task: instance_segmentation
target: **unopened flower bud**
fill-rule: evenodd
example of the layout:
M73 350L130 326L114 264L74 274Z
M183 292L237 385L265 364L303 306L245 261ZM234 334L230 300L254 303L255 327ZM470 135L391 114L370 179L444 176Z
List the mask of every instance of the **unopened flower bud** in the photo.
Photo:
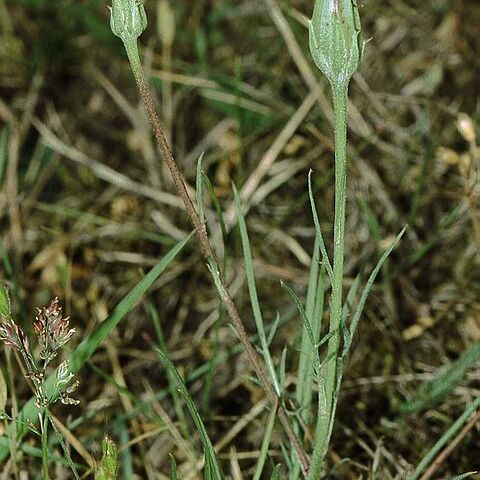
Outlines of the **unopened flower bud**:
M310 50L316 65L333 85L343 85L347 84L360 65L363 49L363 43L361 37L361 25L356 0L316 0L312 19L309 24Z
M124 43L128 44L137 40L137 39L145 29L147 25L147 19L145 10L143 4L138 0L112 0L111 15L110 21L111 29L115 35L121 38Z

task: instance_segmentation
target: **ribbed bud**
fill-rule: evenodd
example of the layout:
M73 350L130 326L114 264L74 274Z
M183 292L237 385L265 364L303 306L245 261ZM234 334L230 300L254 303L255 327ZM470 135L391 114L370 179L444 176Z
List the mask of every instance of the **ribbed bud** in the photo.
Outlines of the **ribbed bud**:
M316 65L328 79L332 85L348 84L349 80L357 70L360 64L363 51L363 42L361 36L361 24L356 0L316 0L312 19L309 24L310 50Z
M145 29L147 25L147 19L145 10L143 4L138 0L112 0L111 15L110 21L111 29L115 35L121 38L124 43L130 43L137 40L137 39Z

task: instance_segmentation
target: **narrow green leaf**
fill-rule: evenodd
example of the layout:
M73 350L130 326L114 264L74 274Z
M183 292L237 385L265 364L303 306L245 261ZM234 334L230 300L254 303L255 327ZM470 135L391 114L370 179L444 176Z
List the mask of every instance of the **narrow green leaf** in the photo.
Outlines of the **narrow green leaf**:
M467 472L463 474L456 476L452 477L451 476L449 480L463 480L475 474L477 474L480 472L476 471L470 471L472 472Z
M170 458L171 472L171 480L178 480L177 469L177 465L175 459L172 454L169 454Z
M268 336L267 340L267 344L269 347L277 331L280 321L280 314L277 312L276 316L269 333Z
M348 344L344 346L344 351L343 358L345 359L349 352L355 331L361 316L368 296L379 272L383 264L397 245L404 234L407 227L404 227L381 257L372 272L363 291L358 305L350 326L350 338Z
M461 429L470 418L473 413L480 408L480 397L477 397L474 401L469 404L462 414L445 432L435 444L427 453L420 462L409 480L417 480L425 469L433 462L439 453Z
M455 361L436 378L432 381L423 383L415 396L400 407L400 411L404 413L409 413L418 412L431 407L439 402L458 385L463 378L467 370L480 359L480 343L475 343L465 350L457 360Z
M78 372L109 334L118 324L133 308L155 281L164 271L185 246L194 233L193 231L188 237L176 244L162 259L123 299L112 312L105 321L101 323L98 327L79 344L72 354L70 361L70 371L74 374ZM23 408L16 420L17 425L11 424L8 429L12 435L16 427L16 438L21 439L28 429L24 426L29 422L36 424L38 420L38 409L35 405L35 399L31 398ZM54 398L59 394L55 373L48 377L45 383L45 391L48 398ZM0 462L10 454L8 434L0 438Z
M264 434L261 448L254 475L253 480L260 480L264 467L266 461L272 433L277 413L276 409L272 409L269 416Z
M186 419L174 380L170 374L167 375L168 385L168 389L172 399L174 407L180 426L181 431L185 438L190 438L190 434L186 420ZM149 299L148 303L149 307L149 312L153 322L157 338L159 349L163 351L167 355L169 354L165 340L161 323L157 310L153 301Z
M274 387L277 395L280 395L280 390L273 362L269 350L265 332L264 323L258 298L255 280L253 262L248 234L246 225L242 210L240 196L234 184L233 186L237 218L240 231L243 250L245 269L249 294L255 321L261 344L263 356Z
M321 363L317 345L316 344L312 328L310 321L307 316L302 304L300 300L296 294L288 285L281 281L282 288L284 288L291 298L296 306L309 338L311 344L313 355L314 363L314 367L318 377L320 375L320 371Z
M221 229L224 242L227 237L228 233L225 222L220 202L217 196L214 188L209 178L203 173L203 179L205 182L212 202L214 206Z
M320 243L320 248L322 256L322 262L325 267L330 278L333 276L333 272L324 241L319 220L316 207L315 200L313 194L312 184L311 180L312 174L312 170L310 170L308 176L308 184L309 196L311 207L316 233Z
M274 469L272 473L271 479L269 480L280 480L281 464L277 464Z
M167 369L171 374L177 384L178 389L184 400L188 410L200 435L204 450L205 458L205 477L214 480L223 480L223 478L217 456L207 432L202 420L194 403L182 378L169 358L161 351L157 350L158 353L162 361Z

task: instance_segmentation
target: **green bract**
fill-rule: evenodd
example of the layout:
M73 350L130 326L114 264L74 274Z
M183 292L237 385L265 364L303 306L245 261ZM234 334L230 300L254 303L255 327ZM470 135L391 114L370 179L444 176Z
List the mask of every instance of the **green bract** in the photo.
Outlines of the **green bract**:
M106 434L102 442L102 451L103 455L100 467L97 471L95 476L95 480L114 480L117 478L118 462L118 451L116 445Z
M363 45L361 37L361 25L356 0L316 0L312 19L309 23L310 50L317 66L333 85L347 84L360 65L363 49Z
M145 29L147 25L147 18L143 4L138 0L112 0L111 15L110 23L113 33L122 39L123 42L127 44L132 42L136 42L137 39Z

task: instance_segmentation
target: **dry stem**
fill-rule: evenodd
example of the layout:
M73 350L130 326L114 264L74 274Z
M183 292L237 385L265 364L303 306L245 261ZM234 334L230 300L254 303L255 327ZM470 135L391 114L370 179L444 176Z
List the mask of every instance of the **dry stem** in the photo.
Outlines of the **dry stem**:
M143 100L154 134L171 175L176 189L184 204L188 215L193 225L197 229L197 233L202 252L205 258L214 264L219 273L218 263L209 240L205 224L201 222L194 205L187 191L184 180L172 153L155 108L151 95L140 66L133 69L139 92ZM263 362L258 355L250 341L232 297L220 276L220 280L222 284L221 293L221 298L225 305L229 316L243 346L250 362L256 374L263 386L271 404L278 407L278 416L288 437L298 456L305 477L309 469L309 460L301 445L299 440L293 429L287 414L276 393L268 376Z

